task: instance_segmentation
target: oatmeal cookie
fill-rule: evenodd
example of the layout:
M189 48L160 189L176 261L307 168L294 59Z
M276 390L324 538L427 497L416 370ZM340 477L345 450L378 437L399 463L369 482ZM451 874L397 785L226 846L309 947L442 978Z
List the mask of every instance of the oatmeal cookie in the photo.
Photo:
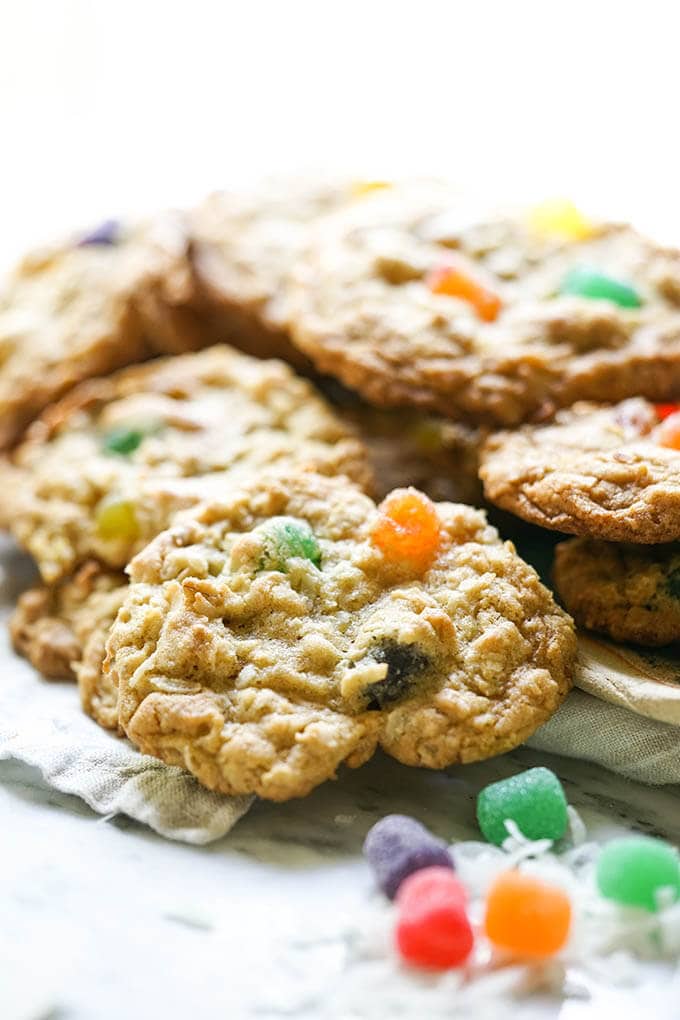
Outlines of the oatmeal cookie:
M169 214L139 225L126 227L113 221L69 243L33 252L11 274L0 294L0 449L10 446L20 435L24 428L48 405L83 379L105 374L158 353L170 353L204 346L198 307L199 299L189 258L188 237L182 217Z
M117 692L102 672L105 644L111 626L128 590L127 577L121 572L108 570L91 560L82 566L73 577L53 587L38 587L23 593L10 620L10 632L14 648L27 658L45 678L60 680L77 680L84 710L105 728L117 729Z
M665 400L680 390L680 254L653 245L627 226L594 223L575 240L533 225L528 217L513 214L476 217L459 195L452 195L445 186L405 184L384 190L323 219L294 271L289 296L292 339L322 372L332 373L375 405L413 405L481 423L510 425L582 399L615 401L635 394Z
M610 543L582 538L576 538L559 544L555 549L554 579L556 588L567 609L580 626L606 634L617 641L653 646L666 645L680 640L680 549L679 545L641 546Z
M308 367L309 363L300 350L292 345L289 338L288 310L285 283L292 261L297 258L307 239L310 226L320 217L352 199L352 186L346 182L285 178L276 178L240 191L220 191L211 195L188 215L192 237L192 260L202 294L209 309L212 328L250 354L262 357L279 357L300 367Z
M340 764L359 765L379 746L405 764L437 768L499 754L519 744L557 708L569 689L575 644L572 622L509 543L503 543L480 511L450 503L433 504L415 489L396 490L379 506L345 480L301 472L261 478L222 500L188 512L131 561L131 588L109 635L105 668L119 692L119 720L126 734L141 750L188 769L206 786L227 793L253 792L275 801L303 795L334 774Z
M374 493L381 498L394 488L412 485L426 493L433 500L466 503L479 506L483 497L478 474L479 450L486 434L486 430L434 415L407 409L389 409L372 407L339 384L323 379L318 385L337 411L340 417L354 428L365 445L375 478Z
M674 414L665 418L669 405L656 405L634 398L611 407L580 403L558 414L553 422L494 434L484 443L480 458L480 474L488 500L530 522L559 531L612 541L651 544L680 540L680 451L673 447Z
M296 377L286 365L276 361L257 361L226 347L214 347L203 352L149 362L110 377L86 382L50 409L30 429L26 439L15 451L12 467L16 483L0 494L0 517L8 521L17 541L35 557L44 580L51 585L73 573L79 564L91 558L113 568L124 568L133 553L169 524L175 512L215 493L218 497L238 481L273 465L312 464L321 472L344 473L363 485L371 481L363 447L307 382Z

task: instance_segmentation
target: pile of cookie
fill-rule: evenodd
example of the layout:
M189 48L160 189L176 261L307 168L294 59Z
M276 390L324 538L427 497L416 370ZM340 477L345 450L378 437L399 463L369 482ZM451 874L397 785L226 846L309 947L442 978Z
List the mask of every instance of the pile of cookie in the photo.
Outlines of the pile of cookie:
M405 764L438 768L499 754L521 743L559 707L572 682L576 643L572 618L477 506L485 499L537 525L582 536L558 546L556 580L563 602L579 621L623 640L674 641L677 553L665 544L680 538L680 418L670 401L680 394L680 254L658 248L625 226L588 222L570 203L548 203L529 212L474 215L466 199L441 182L366 183L286 181L212 196L196 209L130 224L114 221L23 259L0 296L0 522L35 559L43 583L21 596L10 625L14 645L47 678L77 680L85 712L144 751L187 769L210 789L280 800L305 794L345 765L360 766L379 747Z

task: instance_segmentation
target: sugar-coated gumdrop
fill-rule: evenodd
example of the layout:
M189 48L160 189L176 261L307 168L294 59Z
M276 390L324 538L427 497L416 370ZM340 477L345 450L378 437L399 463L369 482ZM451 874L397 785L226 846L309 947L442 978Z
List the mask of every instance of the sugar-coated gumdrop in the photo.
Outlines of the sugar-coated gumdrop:
M461 267L453 265L445 265L434 270L430 273L427 279L428 286L433 293L459 298L471 304L480 318L485 321L490 322L497 318L502 306L500 297Z
M133 428L120 427L112 429L105 434L102 440L102 447L106 452L119 454L125 456L135 451L141 444L145 436L145 432L141 429Z
M116 245L119 238L120 230L120 224L118 220L113 219L109 219L104 221L95 228L80 238L77 247Z
M272 518L258 529L262 545L262 554L258 566L258 570L273 570L287 572L290 559L298 558L307 559L317 567L321 565L321 551L313 531L306 521L284 516Z
M562 281L560 292L564 294L609 301L621 307L630 308L636 308L642 306L642 299L636 290L628 283L614 278L585 266L579 266L571 270Z
M569 898L563 890L518 871L506 871L497 876L488 892L484 926L487 937L496 946L519 956L537 958L551 956L560 950L567 941L571 922L571 906Z
M591 236L594 232L593 224L585 217L571 201L564 199L551 199L537 205L528 213L528 222L535 233L548 237L553 237L560 240L583 240Z
M95 522L98 534L100 538L106 541L113 541L118 540L133 541L139 536L139 527L134 506L130 501L123 500L105 502L97 509Z
M393 814L384 817L369 830L364 843L363 851L375 875L377 883L388 898L393 899L406 878L414 873L435 865L451 871L454 865L446 844L435 837L415 819L403 815Z
M675 402L673 403L658 403L653 406L657 417L661 421L680 411L680 403Z
M661 890L670 890L665 894L670 902L677 900L680 893L680 865L676 849L662 840L643 836L631 836L613 840L603 847L597 862L596 879L598 889L603 897L631 906L637 906L653 912L659 908Z
M374 544L380 548L386 558L394 562L403 562L415 571L422 573L430 566L441 543L441 524L434 504L421 492L413 488L393 490L380 505L378 517L371 531L371 537Z
M676 450L680 450L680 412L676 411L667 415L654 430L653 434L653 438L659 445Z
M477 817L481 831L488 841L500 846L509 835L504 823L507 819L514 821L524 836L534 840L546 838L556 840L564 836L568 824L567 801L559 779L547 768L537 767L488 786L479 793L477 801Z
M405 880L397 896L398 916L396 931L396 943L402 958L412 965L436 969L456 967L465 962L473 947L474 938L466 908L466 891L453 872L445 868L431 867L415 873Z

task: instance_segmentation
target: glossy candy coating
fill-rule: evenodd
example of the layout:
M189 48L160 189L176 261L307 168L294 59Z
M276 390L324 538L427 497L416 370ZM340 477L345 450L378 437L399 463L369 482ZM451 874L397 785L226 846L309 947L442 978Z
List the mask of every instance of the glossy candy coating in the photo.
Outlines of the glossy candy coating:
M405 563L417 573L423 573L431 564L441 543L441 527L435 506L424 494L413 488L396 490L388 495L379 507L379 515L371 533L372 542L383 552L386 559Z
M432 293L446 295L462 299L472 305L480 319L487 322L492 322L497 318L502 306L499 296L472 276L463 268L452 265L447 265L434 270L428 275L427 283Z
M662 840L643 836L632 836L613 840L603 848L597 861L596 878L598 890L604 897L629 906L637 906L653 912L658 909L658 892L664 888L671 888L670 898L675 901L680 894L680 868L676 849Z
M565 833L568 825L567 802L561 783L552 771L543 767L536 767L504 780L491 784L481 791L477 800L477 817L481 831L488 841L500 846L508 835L504 822L507 818L513 820L525 837L536 840L546 838L558 841Z
M120 427L111 430L103 436L102 447L105 452L123 455L128 455L136 450L141 444L145 436L145 432L140 429Z
M506 871L497 876L488 892L484 928L487 936L494 945L518 956L532 958L548 957L559 951L567 941L571 922L571 905L567 894L558 888L518 871Z
M129 542L135 540L139 534L139 527L134 506L129 500L117 500L101 504L96 513L96 526L99 537L106 541L114 541L118 539L124 539Z
M466 895L464 887L451 871L440 867L432 867L420 871L406 879L401 888L397 899L398 915L396 930L396 943L400 954L405 961L413 965L435 969L444 969L458 966L465 962L473 947L474 937L466 909Z
M435 837L415 819L404 815L393 814L384 817L369 830L364 843L363 851L374 873L378 885L389 899L393 899L401 887L405 879L424 868L429 869L434 866L452 871L454 866L450 853L445 843Z
M585 240L594 233L594 226L578 209L572 202L566 199L551 199L537 205L529 211L527 219L532 230L536 233L545 237L553 237L560 240L573 241Z
M627 282L616 279L598 271L585 266L578 266L571 270L563 279L560 289L561 294L577 296L600 300L606 300L625 308L636 308L642 306L642 299L636 290Z

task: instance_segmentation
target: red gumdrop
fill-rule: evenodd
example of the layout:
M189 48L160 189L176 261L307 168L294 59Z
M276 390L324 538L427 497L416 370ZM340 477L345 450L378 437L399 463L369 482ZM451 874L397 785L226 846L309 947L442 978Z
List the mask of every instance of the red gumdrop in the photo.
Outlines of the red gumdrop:
M680 409L680 403L658 403L654 405L656 414L659 420L662 421L674 414Z
M396 900L399 912L396 930L396 943L401 956L408 964L435 969L444 969L459 966L467 959L473 947L474 937L466 911L467 893L462 884L449 869L435 866L416 872L402 883Z

